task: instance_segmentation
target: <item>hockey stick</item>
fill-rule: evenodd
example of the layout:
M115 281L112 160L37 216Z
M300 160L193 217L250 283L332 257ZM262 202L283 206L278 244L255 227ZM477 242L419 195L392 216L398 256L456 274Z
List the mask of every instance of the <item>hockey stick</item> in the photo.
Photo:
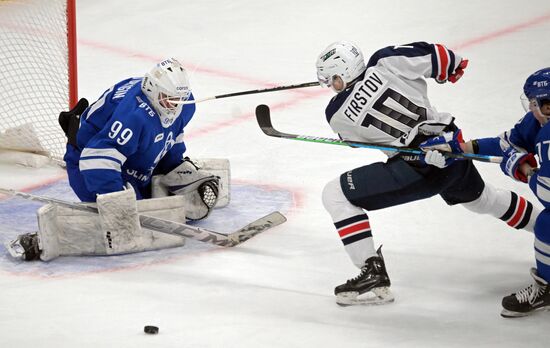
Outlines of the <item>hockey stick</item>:
M266 230L285 222L286 218L280 212L273 212L250 223L244 227L238 230L228 234L224 234L207 229L145 215L139 215L140 223L142 227L159 232L169 234L191 238L203 242L225 247L232 247L240 244L260 233ZM97 208L91 204L83 203L75 203L48 197L39 196L17 191L0 188L0 193L15 196L34 201L45 203L49 203L94 213L98 213Z
M306 83L298 84L294 85L280 86L271 88L263 89L250 90L246 91L232 93L219 95L188 101L180 101L182 102L175 101L171 103L175 104L192 104L201 102L215 99L219 99L238 96L261 93L278 91L308 87L319 86L319 82L310 82Z
M287 139L311 142L335 145L375 149L386 151L406 153L417 155L426 154L421 149L415 148L400 147L388 145L382 145L362 142L341 140L339 139L314 136L285 133L279 131L274 128L271 121L270 110L268 106L263 104L256 107L256 115L257 121L262 131L269 136ZM503 159L500 157L466 153L459 154L455 154L447 152L441 152L447 157L474 160L493 163L500 163Z

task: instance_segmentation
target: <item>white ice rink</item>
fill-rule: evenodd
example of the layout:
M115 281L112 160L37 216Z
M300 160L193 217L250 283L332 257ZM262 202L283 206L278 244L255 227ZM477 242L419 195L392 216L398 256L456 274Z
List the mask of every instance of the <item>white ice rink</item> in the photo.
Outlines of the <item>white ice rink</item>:
M500 317L501 297L530 283L529 268L534 265L533 234L514 230L494 218L474 214L461 207L448 207L440 197L369 213L376 245L382 243L396 301L385 306L341 308L334 303L333 287L358 274L347 256L320 198L324 184L349 169L385 158L377 151L297 142L267 137L259 130L252 113L259 102L271 105L274 125L283 131L333 137L323 113L332 92L316 88L298 90L224 99L202 103L186 131L189 156L227 158L231 161L236 200L223 212L217 212L212 223L239 225L269 209L280 209L288 218L288 222L230 250L192 243L186 247L160 252L109 258L61 258L48 263L28 263L13 261L0 246L0 347L481 347L550 347L550 312L543 312L524 319L507 320ZM251 89L314 81L316 55L333 40L354 40L367 56L380 47L417 41L442 42L471 61L464 76L456 85L430 83L430 101L440 110L453 113L467 138L494 136L511 127L523 114L519 99L524 80L531 72L550 65L550 4L548 0L380 1L360 0L203 1L77 0L79 76L79 95L94 101L108 86L124 78L144 74L157 60L171 55L180 59L189 69L196 98ZM63 170L54 167L37 170L0 166L0 186L71 198ZM35 204L15 199L0 201L0 241L35 228ZM502 175L497 165L479 164L479 170L487 181L535 200L528 188ZM152 337L143 333L144 324L160 326L160 333Z

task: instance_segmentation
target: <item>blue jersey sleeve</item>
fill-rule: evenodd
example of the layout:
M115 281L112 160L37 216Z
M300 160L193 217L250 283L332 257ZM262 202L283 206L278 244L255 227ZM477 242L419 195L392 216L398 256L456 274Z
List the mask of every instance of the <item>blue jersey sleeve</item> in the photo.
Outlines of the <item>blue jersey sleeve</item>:
M445 82L451 74L453 74L460 63L462 58L441 44L432 44L425 42L415 42L403 45L389 46L379 50L372 55L367 64L367 68L372 66L381 65L391 71L395 74L413 80L421 77L428 78L433 78L440 82Z
M143 109L139 109L132 97L120 102L110 118L106 122L101 130L94 135L86 144L82 151L79 163L80 172L83 176L87 189L94 194L102 194L123 190L123 182L121 174L122 167L128 156L136 152L141 144L151 143L152 139L140 139L142 135L143 119L139 114L144 113Z
M540 129L540 125L532 115L531 113L528 113L510 130L503 133L497 137L485 138L476 139L479 147L478 153L480 154L496 156L502 156L503 154L508 148L513 147L527 153L535 153L535 139Z

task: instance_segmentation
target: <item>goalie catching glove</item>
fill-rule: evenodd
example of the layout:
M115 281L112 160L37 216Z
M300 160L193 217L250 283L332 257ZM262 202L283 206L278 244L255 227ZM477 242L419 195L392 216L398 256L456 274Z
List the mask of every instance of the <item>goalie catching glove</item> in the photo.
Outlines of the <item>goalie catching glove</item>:
M158 183L170 194L183 196L186 201L186 218L193 220L198 220L206 218L216 204L218 199L219 193L220 177L212 174L206 171L202 170L187 157L180 165L167 174L161 177Z

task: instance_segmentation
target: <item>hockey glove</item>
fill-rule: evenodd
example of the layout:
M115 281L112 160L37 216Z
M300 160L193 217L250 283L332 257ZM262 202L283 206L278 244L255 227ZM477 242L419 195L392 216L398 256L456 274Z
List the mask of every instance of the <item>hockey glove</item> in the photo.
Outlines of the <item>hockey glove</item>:
M439 151L455 153L455 154L464 153L460 145L462 143L464 143L461 130L456 130L458 131L444 133L443 135L431 138L421 143L419 146L423 151L434 150L439 150Z
M537 161L532 153L526 153L517 151L513 148L510 148L503 153L503 159L500 165L501 168L504 173L514 179L522 182L527 183L527 177L520 169L521 165L525 163L533 168L537 168Z
M430 165L440 168L444 168L448 166L454 162L456 160L453 158L447 158L440 152L436 150L428 150L425 154L420 156L420 159L427 164Z
M465 70L468 65L468 61L469 62L467 59L463 59L459 64L457 68L455 69L454 73L449 76L448 81L452 82L450 83L455 83L462 77L464 73L464 68Z

